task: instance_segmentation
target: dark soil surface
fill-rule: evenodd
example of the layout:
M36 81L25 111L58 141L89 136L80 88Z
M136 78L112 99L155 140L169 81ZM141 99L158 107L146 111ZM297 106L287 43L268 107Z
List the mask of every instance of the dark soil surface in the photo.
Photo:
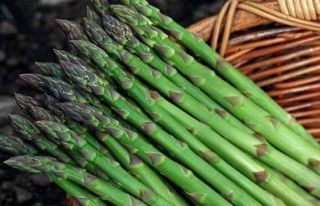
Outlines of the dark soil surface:
M56 48L61 49L66 47L66 41L64 35L57 27L54 21L56 18L81 21L79 17L84 16L85 10L86 0L1 0L0 3L0 133L14 134L12 128L8 125L8 121L7 117L8 113L20 113L12 96L14 92L18 92L26 94L32 94L35 92L26 87L17 76L22 73L27 73L35 71L34 61L56 61L51 49ZM1 163L11 156L0 151L0 206L53 206L64 205L65 193L51 183L42 175L33 175L21 173L5 166ZM216 12L222 4L223 0L216 1L210 0L152 0L150 2L160 8L162 11L175 19L183 25L186 26Z

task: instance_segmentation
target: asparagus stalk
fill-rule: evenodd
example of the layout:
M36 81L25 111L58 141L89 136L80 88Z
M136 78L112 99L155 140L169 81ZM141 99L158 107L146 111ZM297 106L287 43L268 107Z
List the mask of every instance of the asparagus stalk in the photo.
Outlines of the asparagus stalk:
M174 136L178 137L182 141L186 142L190 146L192 150L204 159L210 164L233 181L239 185L255 198L263 203L267 204L271 204L275 205L275 199L252 182L228 164L218 156L214 153L207 147L199 141L174 119L170 115L157 105L154 104L154 102L147 92L138 86L134 80L131 81L129 76L121 70L119 66L115 63L107 63L106 61L111 61L98 58L103 55L102 50L100 56L92 55L96 62L102 66L100 67L104 67L104 65L114 65L115 67L111 68L107 68L112 72L114 77L116 77L125 90L140 103L142 107L146 108L147 112L152 114L151 117L155 117L154 120L171 131ZM88 45L96 51L99 50L92 45ZM88 50L88 48L81 47L81 49L77 46L81 51L82 50ZM68 74L68 66L64 66ZM69 68L75 66L71 64ZM232 188L232 185L227 187ZM121 54L119 51L119 57ZM106 59L107 57L105 53Z
M192 198L199 203L206 205L231 205L223 199L214 191L193 174L193 172L173 161L153 146L144 140L139 134L124 128L120 126L118 122L106 116L101 115L100 111L93 107L87 105L63 103L59 105L61 109L77 121L80 121L98 131L105 131L110 132L112 136L128 147L131 151L135 153L142 159L147 162L159 172L164 175L187 193ZM181 146L177 147L183 146L180 141L173 145L175 147L177 143Z
M275 118L270 114L262 109L229 84L216 75L215 73L198 62L168 39L168 36L161 31L152 27L142 26L136 21L138 14L132 18L135 12L126 7L118 5L112 5L111 9L121 20L131 24L131 27L144 39L145 43L154 48L162 55L164 59L174 62L177 68L194 82L198 86L232 113L236 116L244 121L252 129L266 137L270 142L305 165L310 167L316 171L320 172L317 164L320 160L320 151L317 147L304 139L302 139L296 134ZM131 19L127 18L130 13ZM297 144L300 147L297 149ZM135 24L131 22L137 22Z
M189 94L209 108L214 111L220 115L232 125L250 134L254 133L250 129L239 121L239 120L229 113L222 107L214 101L198 88L183 76L171 65L166 63L153 52L151 48L146 45L136 38L132 32L131 28L121 22L114 17L106 13L103 17L103 23L105 28L105 32L112 37L114 41L126 47L132 53L137 55L146 63L160 72L182 89ZM88 24L93 24L90 28L94 28L103 35L103 31L98 27L94 26L94 23L89 21L84 21Z
M274 101L260 88L253 82L230 64L225 61L218 53L211 48L201 39L197 38L190 32L177 23L169 17L163 14L156 8L148 4L148 2L143 0L121 0L122 3L133 7L146 16L150 18L154 24L167 31L171 35L181 42L196 55L198 56L207 63L216 71L236 87L242 92L248 94L247 97L278 119L296 133L311 143L318 147L319 145L314 139L301 125L294 121L293 117L284 110Z
M37 150L33 147L32 146L27 144L21 139L17 137L13 136L6 135L0 134L0 150L4 151L17 155L35 155L37 152Z
M142 202L135 198L125 193L118 189L110 183L105 181L90 174L85 171L81 168L77 168L60 162L53 158L48 157L34 156L24 156L16 157L4 162L12 167L22 170L34 173L43 173L51 177L53 181L61 180L66 182L62 185L66 185L68 183L73 182L84 187L98 195L102 200L106 200L116 205L126 206L130 206L134 205L145 206ZM91 205L99 205L102 201L95 200ZM77 190L77 188L74 188L73 192L81 192L81 190ZM70 184L71 186L76 184ZM91 196L85 196L88 198Z
M36 123L41 129L44 132L49 136L54 139L61 142L62 145L67 149L75 151L80 151L87 162L93 164L107 174L113 181L117 182L120 186L131 194L140 199L144 202L150 205L173 205L156 194L150 189L143 184L132 176L125 170L121 167L119 163L113 159L104 155L97 150L89 144L81 135L74 132L64 125L53 122L45 121L41 121Z
M296 180L303 186L315 188L314 194L319 195L320 188L317 188L320 183L320 177L316 174L294 160L288 157L269 145L260 140L255 137L248 134L239 129L232 126L220 116L204 107L203 105L163 76L155 71L136 57L125 51L122 47L118 48L114 42L102 31L97 32L97 25L89 25L87 20L86 27L86 32L91 34L90 39L94 39L100 46L113 55L113 57L123 61L133 72L141 77L177 104L196 117L201 121L206 123L230 141L254 156L278 169ZM131 92L131 96L138 97L143 103L143 107L149 107L149 112L155 115L157 120L172 131L177 130L177 126L172 126L180 123L170 122L170 117L165 117L165 112L158 109L154 110L150 109L150 105L155 106L153 102L142 96L145 92L138 89L137 87L133 88L136 82L132 82L126 74L120 71L120 67L109 59L106 53L94 45L81 41L71 41L78 50L88 54L101 68L105 68L107 64L109 71L113 72L113 76L118 76L118 80L125 90ZM183 132L185 127L181 127L180 134L174 133L190 145L186 138L191 133ZM179 115L173 115L178 119L183 119L190 122L196 121L190 117L185 119L186 113ZM178 111L175 113L184 113L180 110L172 105L167 111ZM294 170L288 170L288 165L291 168L297 168ZM189 127L194 127L195 124L189 124ZM306 180L305 176L307 173L309 178ZM287 162L285 166L280 162ZM190 136L191 141L194 136ZM164 118L159 118L160 115ZM197 148L195 151L199 151Z
M59 148L57 144L56 144L50 140L46 139L36 125L34 125L31 121L24 117L19 115L10 115L10 117L11 123L16 132L21 135L22 138L28 141L35 143L39 149L44 150L53 156L64 162L68 164L76 165L77 163L72 160L66 153Z

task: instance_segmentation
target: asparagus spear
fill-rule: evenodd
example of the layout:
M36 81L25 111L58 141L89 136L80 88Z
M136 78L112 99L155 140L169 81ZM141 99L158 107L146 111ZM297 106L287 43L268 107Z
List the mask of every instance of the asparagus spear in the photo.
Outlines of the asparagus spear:
M132 6L140 12L151 19L154 24L167 31L171 35L181 42L196 55L198 56L207 63L216 71L236 87L242 92L248 94L247 97L281 121L296 133L318 147L319 145L314 139L301 125L294 121L293 117L284 110L274 101L260 88L253 82L235 68L231 64L226 62L217 52L212 49L201 39L197 38L190 32L177 23L169 17L163 14L156 8L148 4L148 2L144 0L121 0L121 2L127 5Z
M99 168L109 176L113 181L117 182L120 186L131 194L140 199L144 202L150 205L173 205L167 201L156 194L150 189L143 184L132 176L125 170L121 167L119 163L113 159L109 157L105 156L89 144L88 143L83 136L72 131L64 125L53 122L45 121L41 121L36 123L41 129L44 132L51 138L55 139L60 142L67 149L80 152L86 160L88 162L94 165Z
M145 62L160 72L182 89L189 94L212 110L213 110L220 115L232 125L250 134L254 133L248 127L243 124L236 118L225 110L225 109L215 102L197 87L188 80L178 72L175 68L170 65L166 63L153 52L151 48L141 42L136 38L132 32L131 28L121 22L114 17L106 13L103 17L103 23L106 31L113 39L113 40L129 49L132 53L137 55ZM95 24L89 21L85 21L89 24ZM95 27L98 31L96 32L100 32L99 27ZM92 25L91 28L94 28Z
M6 135L0 134L0 150L1 150L17 155L23 155L27 154L30 155L34 155L37 153L36 149L32 147L33 146L27 144L21 139L17 137L13 136Z
M201 121L206 123L230 141L254 156L262 160L283 172L300 183L301 185L314 188L314 194L319 195L319 189L317 185L320 185L320 177L312 171L288 157L269 145L258 139L232 126L214 112L210 111L199 102L185 92L163 76L157 73L137 58L126 51L121 49L123 47L118 48L112 40L102 31L98 32L94 29L95 25L92 27L86 25L86 32L91 31L90 38L95 40L102 47L116 58L123 61L133 72L141 77L177 104L196 117ZM180 123L170 122L170 117L165 117L165 112L158 109L154 110L149 108L155 107L154 102L143 96L141 97L145 92L134 86L138 81L132 82L126 74L120 71L120 67L109 59L106 53L94 45L83 41L72 41L73 45L80 51L87 54L102 68L108 69L113 72L113 76L117 76L118 80L125 90L131 92L131 96L138 98L143 102L143 107L148 107L151 114L156 115L156 119L165 127L170 129L171 131L178 130L177 126L172 126ZM176 111L174 116L178 119L191 122L195 120L190 117L186 118L187 115L177 108L172 105L167 111ZM178 136L191 146L186 139L189 133L183 133L184 128L182 127ZM294 170L287 170L289 164L291 168L297 168ZM198 124L188 124L188 128ZM285 161L287 165L278 164ZM305 176L307 173L309 178L306 180ZM191 135L190 139L194 139ZM197 148L195 151L199 151Z
M51 141L45 138L41 132L36 125L34 125L31 121L26 118L19 115L10 115L10 117L11 123L17 133L21 135L22 138L26 140L34 143L42 150L44 150L53 156L66 163L76 165L77 163L72 160L67 154L58 147L58 145Z
M59 105L61 109L77 121L82 122L91 127L99 132L103 131L107 131L111 133L113 137L120 141L122 144L127 145L130 150L138 155L142 159L181 188L196 201L204 205L230 205L213 190L194 175L193 172L173 161L153 146L147 142L138 134L120 126L119 123L108 117L101 115L100 111L93 107L87 105L63 103ZM183 146L180 141L178 147ZM177 142L172 146L176 147Z
M12 167L25 171L36 173L43 173L51 177L53 181L67 181L65 182L61 182L65 185L71 186L77 184L82 186L95 193L103 200L107 200L116 205L127 206L137 205L142 206L146 205L137 199L125 193L118 189L110 183L96 177L88 173L81 168L77 168L60 162L55 159L50 157L34 156L26 156L15 157L8 160L5 163ZM98 205L103 202L97 200L93 200L88 196L84 196L90 200L94 202L90 205ZM71 191L75 192L77 198L77 193L85 195L82 190L78 190L79 186ZM71 182L71 185L67 184Z
M148 112L152 114L151 117L155 117L155 121L159 123L168 129L177 137L182 141L186 142L191 148L196 153L204 159L210 164L219 170L230 179L235 182L260 201L266 204L270 203L274 205L274 199L268 194L244 176L221 159L207 147L199 141L166 112L161 108L159 106L155 105L152 99L146 91L138 87L136 81L131 81L129 76L122 72L119 66L117 66L117 63L107 63L111 60L105 60L98 57L105 56L101 50L101 55L92 55L95 59L103 68L105 64L106 65L114 65L114 67L106 68L112 72L114 77L116 77L125 90L138 101ZM82 50L91 50L84 47L74 46ZM94 45L88 45L92 48L98 51L98 48L95 48ZM64 66L68 74L68 66ZM73 67L77 65L70 65L69 68ZM227 187L232 188L232 185ZM119 57L121 54L119 51Z
M71 35L71 38L77 39L88 40L86 36L84 34L83 28L78 24L74 22L66 20L56 19L57 24L59 25L63 32L67 35Z
M236 116L244 121L251 128L264 136L273 144L302 163L310 167L316 171L320 172L317 164L320 160L320 150L315 146L300 137L267 112L262 109L233 87L219 77L213 72L198 62L168 39L168 37L161 31L153 27L139 26L139 23L134 24L136 16L132 17L135 12L126 7L119 5L112 5L111 8L114 13L122 20L130 24L131 22L131 27L144 39L145 43L154 48L166 59L174 62L178 69L187 76L198 86L206 92L212 97ZM131 16L131 19L126 18L129 12ZM296 145L300 147L297 149Z

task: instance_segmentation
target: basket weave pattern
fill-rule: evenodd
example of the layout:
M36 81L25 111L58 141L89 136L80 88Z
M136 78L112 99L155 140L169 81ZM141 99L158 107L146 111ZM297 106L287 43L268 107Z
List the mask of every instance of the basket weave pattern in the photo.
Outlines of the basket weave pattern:
M193 25L189 29L196 35L212 44L210 45L229 61L266 91L273 98L287 111L309 130L316 138L320 138L320 80L320 37L319 33L320 29L320 0L301 0L245 1L231 0L226 3L218 15L204 20Z
M224 6L218 15L207 18L189 27L189 30L199 37L210 43L212 47L254 81L261 87L283 107L308 129L311 134L320 139L320 31L320 0L229 0ZM67 206L80 206L72 197L68 196L67 201Z

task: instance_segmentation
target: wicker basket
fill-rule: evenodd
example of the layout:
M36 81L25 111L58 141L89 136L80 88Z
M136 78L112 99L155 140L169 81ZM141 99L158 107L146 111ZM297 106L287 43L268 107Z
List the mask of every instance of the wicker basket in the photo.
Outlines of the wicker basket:
M299 122L305 126L314 137L320 139L320 55L320 36L318 32L320 32L320 0L229 0L224 6L218 15L207 18L189 27L189 29L197 36L206 40L216 50L229 61L235 65L241 71L253 80L281 105L287 111L291 113ZM75 202L69 196L68 200L69 206L76 206Z

